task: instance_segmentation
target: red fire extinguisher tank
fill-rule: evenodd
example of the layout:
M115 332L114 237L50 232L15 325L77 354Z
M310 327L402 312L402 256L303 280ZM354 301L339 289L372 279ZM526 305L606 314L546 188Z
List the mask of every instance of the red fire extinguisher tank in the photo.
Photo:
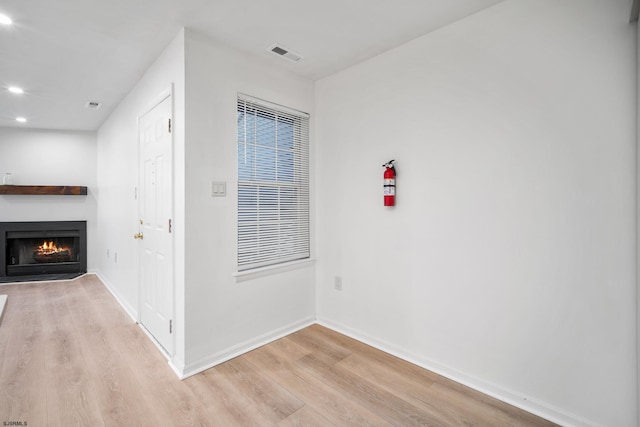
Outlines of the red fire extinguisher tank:
M382 166L385 167L384 176L384 182L383 186L384 192L384 206L395 206L395 191L396 187L395 183L396 173L395 168L393 164L395 160L391 160Z

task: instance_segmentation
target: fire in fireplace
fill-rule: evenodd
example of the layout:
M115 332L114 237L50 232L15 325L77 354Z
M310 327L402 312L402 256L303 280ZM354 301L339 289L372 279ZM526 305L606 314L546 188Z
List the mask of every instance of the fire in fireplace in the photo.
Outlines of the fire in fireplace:
M11 281L13 276L38 276L44 280L51 278L46 276L65 274L78 275L86 272L86 221L62 221L60 222L10 222L0 223L0 281Z
M33 252L33 257L36 262L67 262L72 259L73 251L69 246L60 245L60 247L56 241L50 241L44 240L42 244L38 246Z
M8 238L7 251L9 265L21 265L39 263L52 263L71 262L76 261L73 255L75 246L77 246L76 239L69 237L59 237L54 239Z

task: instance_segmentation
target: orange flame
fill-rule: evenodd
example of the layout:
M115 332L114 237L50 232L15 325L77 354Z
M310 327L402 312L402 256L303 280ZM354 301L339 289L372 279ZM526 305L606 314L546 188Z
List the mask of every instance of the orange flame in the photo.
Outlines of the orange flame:
M38 252L45 255L54 254L60 252L66 251L69 249L64 247L59 247L52 241L46 242L48 241L44 241L43 244L38 247Z

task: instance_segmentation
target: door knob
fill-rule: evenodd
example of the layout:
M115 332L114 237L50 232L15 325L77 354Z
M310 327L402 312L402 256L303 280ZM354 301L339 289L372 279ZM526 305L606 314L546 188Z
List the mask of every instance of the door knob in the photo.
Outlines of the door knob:
M138 233L137 233L133 235L134 239L143 239L143 234L144 233L140 232Z

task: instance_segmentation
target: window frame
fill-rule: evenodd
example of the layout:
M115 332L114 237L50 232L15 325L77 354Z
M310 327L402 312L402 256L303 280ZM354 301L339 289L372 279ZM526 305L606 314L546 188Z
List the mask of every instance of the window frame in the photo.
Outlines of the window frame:
M309 155L310 149L309 114L254 97L238 93L237 97L236 158L237 199L236 204L236 275L246 275L255 272L268 271L311 260L310 166ZM250 117L254 118L253 125L256 129L259 116L262 121L273 120L275 130L273 143L269 146L260 144L257 133L252 134L253 140L248 139L247 124ZM286 124L291 123L291 150L280 144L286 139L278 139L278 127ZM253 147L253 176L247 177L247 147ZM245 165L241 165L241 152L243 148ZM277 206L266 207L268 202L276 202ZM248 195L251 190L257 192L255 197ZM273 162L273 170L264 165ZM251 210L255 199L255 215ZM290 157L290 161L280 162ZM250 231L254 225L256 232ZM265 179L268 174L272 179Z

